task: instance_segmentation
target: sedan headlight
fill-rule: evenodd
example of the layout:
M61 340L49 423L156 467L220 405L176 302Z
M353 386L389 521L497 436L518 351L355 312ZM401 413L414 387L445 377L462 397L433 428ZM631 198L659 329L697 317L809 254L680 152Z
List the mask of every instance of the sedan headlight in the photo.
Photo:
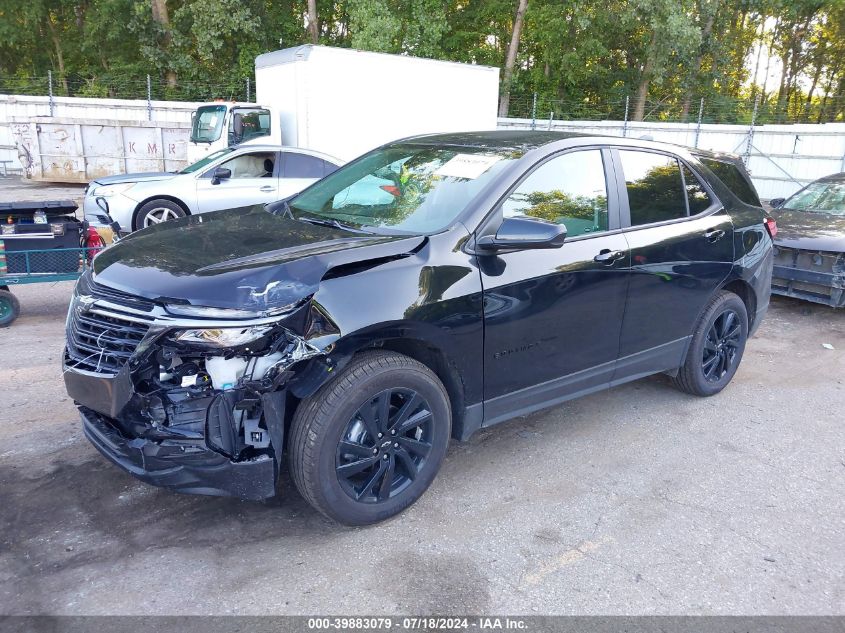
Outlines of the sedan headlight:
M95 187L91 192L91 195L95 197L110 197L124 192L133 187L137 183L133 183L129 183L109 184Z
M257 340L269 333L275 326L268 325L264 326L254 326L234 328L216 328L181 330L174 333L170 336L175 342L195 344L208 347L217 347L221 348L242 346Z

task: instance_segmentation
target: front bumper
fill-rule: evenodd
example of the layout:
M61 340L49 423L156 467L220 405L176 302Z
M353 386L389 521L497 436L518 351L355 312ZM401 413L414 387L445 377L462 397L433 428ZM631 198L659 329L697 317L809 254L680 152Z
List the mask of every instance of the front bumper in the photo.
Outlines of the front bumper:
M257 501L275 495L276 472L273 459L265 454L248 461L236 462L206 447L204 441L187 441L165 440L158 442L141 438L126 438L111 420L83 406L79 406L84 434L93 445L111 462L146 483L184 493L224 496L233 496Z
M116 194L104 198L108 205L108 216L104 212L96 202L96 198L88 192L83 199L83 212L86 219L90 222L96 224L108 224L108 217L109 216L120 225L121 232L131 232L133 215L139 203L121 194Z

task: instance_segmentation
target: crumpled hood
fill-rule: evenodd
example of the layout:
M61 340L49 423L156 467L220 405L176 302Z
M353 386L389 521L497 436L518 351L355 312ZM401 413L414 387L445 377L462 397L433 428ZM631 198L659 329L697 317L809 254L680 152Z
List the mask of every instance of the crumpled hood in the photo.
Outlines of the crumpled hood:
M268 212L262 204L208 214L191 216L153 226L133 234L108 248L96 257L93 265L96 282L122 291L156 300L215 307L268 310L293 304L314 293L326 272L334 266L387 257L393 257L415 251L426 238L401 236L363 235L329 227L312 225Z
M771 213L777 222L778 232L774 243L785 247L812 250L838 252L845 252L845 217L829 214L774 209Z
M90 190L97 186L126 183L131 183L151 181L158 181L172 178L178 174L171 172L145 172L141 173L134 173L100 177L90 183Z

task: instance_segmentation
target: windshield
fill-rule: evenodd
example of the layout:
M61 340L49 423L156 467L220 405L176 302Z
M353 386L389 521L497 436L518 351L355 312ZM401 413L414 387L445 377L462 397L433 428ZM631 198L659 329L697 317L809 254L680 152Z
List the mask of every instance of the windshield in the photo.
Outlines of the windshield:
M303 216L326 218L366 228L417 234L438 232L450 225L484 186L490 182L511 162L521 157L521 152L509 150L410 144L399 144L374 151L329 175L292 200L289 208Z
M784 203L781 208L807 212L840 215L845 215L845 182L815 182L800 191Z
M234 148L228 147L211 153L205 157L194 163L189 165L178 172L180 174L192 173L203 168L221 157L234 151Z
M201 142L210 143L220 138L223 127L223 123L227 107L224 105L216 105L212 106L202 106L197 109L192 124L192 128L190 140L193 142Z

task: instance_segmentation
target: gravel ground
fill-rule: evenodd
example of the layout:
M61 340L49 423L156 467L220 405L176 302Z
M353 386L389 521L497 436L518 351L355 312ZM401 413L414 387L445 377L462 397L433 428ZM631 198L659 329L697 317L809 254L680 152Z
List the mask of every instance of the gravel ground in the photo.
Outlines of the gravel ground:
M75 410L64 391L59 366L70 283L15 288L24 311L13 327L0 331L0 391L6 412L0 428L0 614L425 614L429 613L572 614L841 614L845 612L845 449L842 427L845 312L776 298L732 385L716 398L698 399L676 392L663 377L650 378L482 431L465 444L453 443L441 474L419 503L399 517L378 526L350 530L330 523L308 507L287 480L284 496L262 503L180 495L143 485L107 463L83 437Z

